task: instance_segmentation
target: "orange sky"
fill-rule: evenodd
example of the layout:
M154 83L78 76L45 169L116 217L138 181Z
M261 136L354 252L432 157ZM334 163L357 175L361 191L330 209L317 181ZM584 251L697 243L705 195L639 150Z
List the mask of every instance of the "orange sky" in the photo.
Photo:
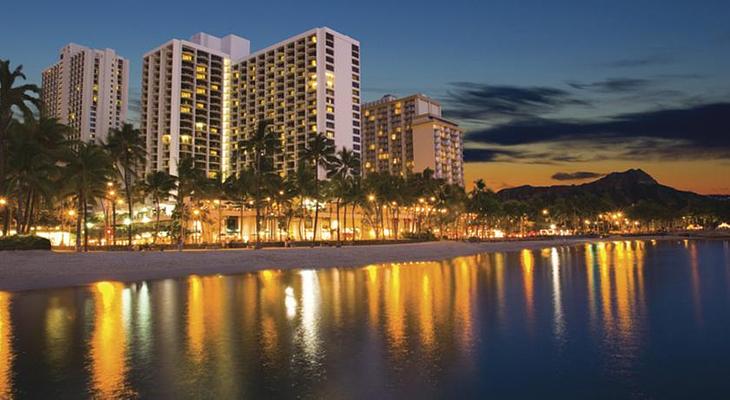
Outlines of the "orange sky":
M514 162L465 163L465 181L469 190L474 180L481 178L487 183L488 187L496 191L503 188L528 184L537 186L544 185L569 184L589 182L591 180L579 181L557 181L550 178L555 172L567 172L588 171L605 173L626 170L632 168L641 168L661 183L678 189L692 191L704 194L730 194L730 160L728 161L655 161L648 162L626 161L612 161L568 164L564 165L529 164L521 164Z

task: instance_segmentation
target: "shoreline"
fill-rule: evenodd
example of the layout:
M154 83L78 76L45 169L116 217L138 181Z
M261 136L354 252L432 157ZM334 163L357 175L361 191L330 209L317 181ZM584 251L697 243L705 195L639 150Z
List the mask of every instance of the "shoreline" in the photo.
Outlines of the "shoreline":
M623 240L667 240L708 239L712 238L680 236L644 236L637 237L577 238L472 243L451 241L337 247L240 249L132 252L97 252L81 253L42 251L12 251L0 252L0 291L23 291L80 286L104 280L128 282L186 277L191 274L204 275L232 275L268 269L334 268L339 267L355 268L371 264L402 262L417 262L438 261L481 253L506 252L557 246L571 246L597 242Z

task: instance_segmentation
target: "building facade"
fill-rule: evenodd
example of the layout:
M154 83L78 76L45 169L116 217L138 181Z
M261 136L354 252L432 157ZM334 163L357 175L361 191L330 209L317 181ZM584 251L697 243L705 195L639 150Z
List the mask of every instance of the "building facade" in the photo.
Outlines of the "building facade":
M441 107L438 102L422 94L417 94L402 98L398 98L388 95L379 100L363 104L363 170L365 174L375 172L405 175L421 172L427 168L433 169L435 178L443 179L450 184L463 185L463 131L454 123L443 118L441 114Z
M230 77L232 60L248 55L250 50L249 40L233 35L220 38L199 32L188 41L173 39L144 55L142 76L141 129L146 138L147 152L147 171L165 171L176 176L179 161L184 157L191 157L198 168L211 178L218 177L224 172L224 140L230 127Z
M244 151L243 144L256 129L260 120L268 120L272 131L281 138L280 150L274 157L274 168L282 175L296 170L307 143L315 133L323 133L337 146L360 152L360 63L359 42L328 28L316 28L250 54L249 41L232 34L221 39L201 32L188 41L174 39L145 54L143 68L141 123L146 136L148 156L147 171L164 170L175 175L181 157L192 156L196 167L202 169L210 177L225 177L239 171L252 161L251 156Z
M105 142L110 129L119 129L126 121L128 102L129 70L129 61L121 57L112 49L93 49L71 43L61 49L58 62L49 67L42 72L42 81L41 102L44 115L56 119L72 128L72 139L86 141Z
M229 141L230 171L235 173L253 160L244 150L241 145L251 133L255 132L259 120L267 120L271 122L270 128L281 138L280 151L274 158L274 169L282 175L295 171L299 164L304 149L313 135L321 133L331 140L338 150L344 147L359 154L361 149L360 128L360 49L358 41L327 28L315 28L258 51L236 62L233 67L232 90L231 136Z

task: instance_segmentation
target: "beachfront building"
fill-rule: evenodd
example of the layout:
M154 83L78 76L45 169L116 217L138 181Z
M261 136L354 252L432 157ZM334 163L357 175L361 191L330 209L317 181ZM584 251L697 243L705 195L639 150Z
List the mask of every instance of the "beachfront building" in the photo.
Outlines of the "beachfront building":
M144 55L142 78L141 129L146 138L147 154L147 171L165 171L176 176L179 161L184 157L192 157L196 168L202 169L207 177L215 178L223 174L226 163L224 157L224 141L228 134L230 113L231 61L248 56L250 49L249 40L233 35L220 38L204 33L197 33L189 41L176 39L171 40Z
M238 171L251 162L251 155L244 152L243 143L257 128L259 121L269 120L271 130L281 137L279 151L274 157L274 168L282 175L296 170L307 142L314 134L323 133L337 146L360 152L360 71L359 42L328 28L316 28L250 54L250 41L234 35L219 38L203 33L193 36L190 41L174 39L144 55L142 94L142 129L146 136L148 156L147 171L164 170L174 175L179 161L184 156L194 157L196 167L202 169L208 177L225 177Z
M444 180L450 184L463 185L463 131L454 123L442 117L441 106L438 102L422 94L416 94L401 98L387 95L376 101L363 104L363 169L365 174L375 172L406 175L423 171L428 168L434 171L434 177Z
M270 128L281 138L280 151L274 157L274 169L282 175L295 171L302 159L302 152L313 135L321 133L331 140L337 148L347 148L359 154L360 150L360 42L325 27L310 30L263 49L235 62L232 68L232 94L231 133L227 148L230 152L230 172L235 172L252 162L252 155L246 153L242 146L247 137L254 132L260 120L270 120Z
M60 49L58 61L42 72L41 106L45 117L55 118L60 122L72 128L71 140L105 142L110 129L119 129L125 123L128 105L129 61L121 57L112 49L94 49L71 43Z

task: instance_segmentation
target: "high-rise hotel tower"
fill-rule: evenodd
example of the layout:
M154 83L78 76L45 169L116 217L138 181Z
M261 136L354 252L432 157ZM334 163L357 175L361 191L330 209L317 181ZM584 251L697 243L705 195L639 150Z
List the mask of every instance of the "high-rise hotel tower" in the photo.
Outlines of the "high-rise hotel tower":
M128 102L129 61L121 57L112 49L93 49L71 43L62 48L57 62L43 71L42 78L41 104L44 115L56 119L72 128L72 139L87 141L105 142L110 129L119 129L126 121Z
M302 152L313 135L321 133L331 140L338 150L343 147L360 154L360 50L358 41L328 28L316 28L290 38L254 53L236 62L233 67L232 106L230 148L230 171L237 171L252 161L241 146L247 136L255 130L258 121L265 119L271 122L273 131L281 138L280 150L274 158L274 167L279 173L284 174L295 171L302 157Z
M189 41L173 39L144 55L142 78L141 129L146 136L148 171L166 171L176 176L179 161L185 156L193 158L196 168L202 169L208 177L219 177L224 168L224 138L228 135L230 112L231 60L241 58L249 54L250 45L248 40L234 35L219 38L203 33L197 33Z
M274 156L275 168L281 175L295 170L308 141L315 133L324 133L339 148L343 147L360 152L360 43L328 28L316 28L250 54L248 40L232 35L220 39L203 33L197 34L189 41L173 40L146 54L144 58L142 96L142 128L147 134L148 170L165 170L176 175L178 161L186 155L194 158L196 167L203 169L209 177L227 176L235 173L252 161L241 145L255 132L259 121L269 120L271 129L281 140L280 151Z
M422 94L417 94L401 98L388 95L379 100L363 104L364 129L363 134L365 147L363 162L363 172L382 172L405 175L422 171L427 168L434 170L434 177L445 180L449 184L463 185L463 132L455 123L442 118L440 103Z

